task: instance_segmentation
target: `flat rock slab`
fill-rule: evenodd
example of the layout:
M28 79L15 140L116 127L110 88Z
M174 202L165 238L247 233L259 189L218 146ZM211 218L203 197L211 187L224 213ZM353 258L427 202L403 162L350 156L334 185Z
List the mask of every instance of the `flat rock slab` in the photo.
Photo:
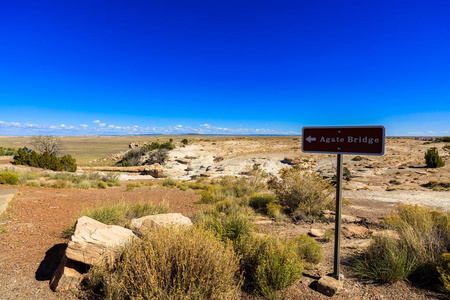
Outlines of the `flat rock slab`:
M0 190L0 214L5 211L9 203L19 191L18 189L6 189L4 190Z
M191 220L181 214L177 213L169 213L167 214L161 214L145 216L140 218L134 219L131 222L130 227L134 230L140 233L144 233L145 231L152 230L158 227L163 226L192 226L193 224Z
M105 262L112 265L122 248L128 244L132 239L137 238L131 230L115 225L106 225L89 217L83 216L77 220L74 233L69 240L66 252L67 258L90 265L97 265Z

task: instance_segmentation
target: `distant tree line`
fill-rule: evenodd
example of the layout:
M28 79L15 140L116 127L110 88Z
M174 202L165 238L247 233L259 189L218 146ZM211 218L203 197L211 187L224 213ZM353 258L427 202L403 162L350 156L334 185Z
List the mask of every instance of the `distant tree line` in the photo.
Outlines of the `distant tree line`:
M17 153L16 149L10 148L8 148L0 147L0 156L9 156L16 155Z

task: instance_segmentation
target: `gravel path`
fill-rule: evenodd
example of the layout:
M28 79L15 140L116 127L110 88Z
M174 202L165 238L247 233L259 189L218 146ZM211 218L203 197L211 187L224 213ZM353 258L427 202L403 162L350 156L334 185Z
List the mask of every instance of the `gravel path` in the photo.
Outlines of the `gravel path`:
M349 200L356 199L374 200L383 202L387 202L407 204L425 206L445 211L450 211L450 191L444 191L440 192L434 191L418 191L408 190L386 191L355 190L343 190L343 197Z

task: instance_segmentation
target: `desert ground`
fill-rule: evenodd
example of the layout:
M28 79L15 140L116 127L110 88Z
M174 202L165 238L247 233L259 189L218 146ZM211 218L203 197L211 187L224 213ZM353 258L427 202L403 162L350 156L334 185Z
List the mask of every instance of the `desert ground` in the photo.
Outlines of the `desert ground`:
M213 180L225 175L245 176L250 169L257 168L275 177L281 169L296 165L305 170L320 173L323 178L331 178L336 172L336 155L302 153L300 137L254 137L191 136L99 137L62 137L65 151L78 160L78 174L93 172L119 172L122 186L103 190L95 189L82 190L0 185L0 194L17 189L17 193L0 217L0 299L78 299L75 292L52 292L49 288L49 278L59 262L51 258L66 245L68 239L63 237L62 232L79 217L83 209L96 207L107 203L148 201L155 203L166 202L172 212L178 212L190 217L207 207L196 203L201 197L192 190L183 191L175 188L158 187L141 187L128 192L125 185L130 182L152 181L159 182L164 179L142 174L147 167L159 169L162 176L182 180L192 180L198 178ZM450 190L433 190L425 186L429 181L450 182L450 154L442 149L445 143L433 143L411 138L387 138L384 156L368 156L344 155L344 168L348 169L349 180L344 181L343 197L351 202L343 208L345 216L342 229L341 271L344 276L344 291L332 298L342 299L446 299L445 295L427 287L418 287L402 282L391 285L370 283L359 280L351 273L349 257L370 242L370 237L381 231L383 218L393 212L398 204L415 204L443 211L450 211ZM169 159L164 165L139 167L118 168L114 163L130 149L129 144L141 144L156 141L163 142L172 138L177 147L169 153ZM301 280L287 289L283 299L328 299L314 289L314 281L333 271L333 243L317 237L325 256L320 264L305 271ZM255 215L254 222L261 232L270 232L284 236L293 237L317 229L322 230L335 227L333 222L279 222L262 215ZM434 169L426 168L424 154L430 147L437 147L441 156L447 163L445 167ZM0 137L0 147L30 147L30 137ZM25 171L33 168L12 166L12 157L0 157L0 170L15 168ZM240 299L258 299L253 295L243 293ZM183 145L180 140L187 137L189 144Z

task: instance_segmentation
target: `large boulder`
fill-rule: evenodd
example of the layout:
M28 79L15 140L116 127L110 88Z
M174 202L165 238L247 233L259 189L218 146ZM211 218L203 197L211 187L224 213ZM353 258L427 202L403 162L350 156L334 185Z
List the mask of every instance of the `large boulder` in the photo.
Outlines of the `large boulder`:
M67 258L90 265L97 265L105 262L108 264L112 265L123 247L127 245L132 239L136 237L131 230L119 226L111 225L106 225L89 217L83 216L77 220L74 233L70 239L66 251Z
M145 231L152 230L158 227L163 226L192 226L193 224L191 220L181 214L177 213L169 213L167 214L161 214L145 216L140 218L134 219L131 222L130 227L134 230L140 233L144 233Z

